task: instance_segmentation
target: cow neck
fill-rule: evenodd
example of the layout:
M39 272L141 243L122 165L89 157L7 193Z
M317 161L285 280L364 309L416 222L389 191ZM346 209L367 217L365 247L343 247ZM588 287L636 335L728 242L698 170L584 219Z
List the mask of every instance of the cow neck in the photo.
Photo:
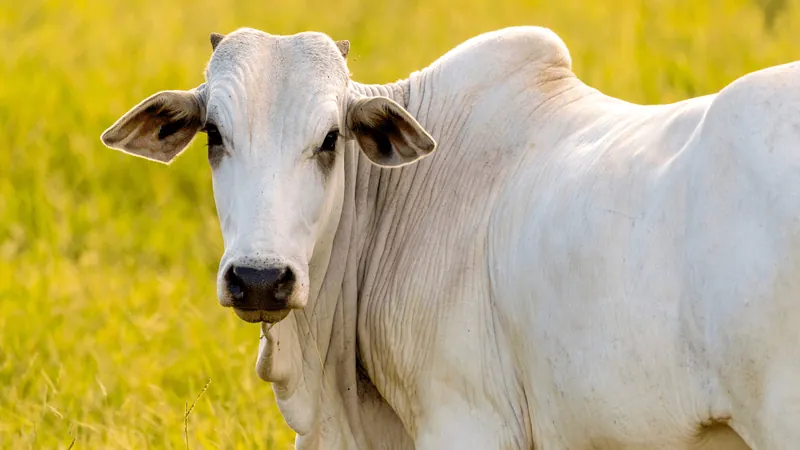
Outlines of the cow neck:
M353 141L348 141L344 153L344 192L341 209L332 244L313 258L310 265L311 293L306 309L294 312L273 327L263 326L257 371L262 378L272 383L278 405L286 422L298 434L297 449L326 448L377 448L389 436L402 449L410 442L397 418L359 367L356 331L357 327L360 254L368 238L371 221L378 217L381 197L378 192L386 171L371 164ZM361 95L388 97L405 107L410 94L409 82L404 80L386 85L369 85L351 82L350 90Z

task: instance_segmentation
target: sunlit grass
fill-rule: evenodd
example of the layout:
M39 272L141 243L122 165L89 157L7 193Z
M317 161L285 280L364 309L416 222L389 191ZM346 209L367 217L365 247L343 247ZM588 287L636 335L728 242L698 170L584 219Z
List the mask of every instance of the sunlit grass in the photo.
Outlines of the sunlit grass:
M206 158L198 142L170 168L102 148L98 138L103 129L145 96L163 89L187 89L202 83L202 71L211 51L207 35L247 25L281 35L311 29L351 40L350 67L358 81L387 83L424 66L451 47L473 35L507 25L533 24L551 27L569 44L577 74L602 91L635 102L667 102L715 91L744 73L799 58L796 36L800 15L796 3L770 0L680 0L442 1L236 1L4 0L0 6L0 128L4 144L0 152L0 448L67 448L75 436L75 448L184 448L184 407L195 399L209 378L212 382L192 412L187 430L192 448L288 448L293 438L277 412L269 385L257 380L254 371L259 329L238 320L216 304L214 276L222 245L215 215ZM765 29L764 5L778 10L770 30Z

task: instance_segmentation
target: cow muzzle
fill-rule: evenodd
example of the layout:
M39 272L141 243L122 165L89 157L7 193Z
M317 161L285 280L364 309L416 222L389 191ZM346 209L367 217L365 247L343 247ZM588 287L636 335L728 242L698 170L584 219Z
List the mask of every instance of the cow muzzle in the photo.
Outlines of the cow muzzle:
M239 317L248 322L262 322L275 323L286 317L291 309L300 307L297 300L298 281L296 272L291 266L284 264L277 264L261 267L231 264L224 273L223 288L223 295L221 299L222 306L231 306Z

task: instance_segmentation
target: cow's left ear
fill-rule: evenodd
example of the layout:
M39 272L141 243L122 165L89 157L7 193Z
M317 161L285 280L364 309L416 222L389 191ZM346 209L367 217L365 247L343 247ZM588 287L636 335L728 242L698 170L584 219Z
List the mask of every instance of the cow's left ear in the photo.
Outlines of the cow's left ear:
M158 162L169 163L186 148L196 134L203 126L205 119L205 102L203 92L204 84L198 88L188 91L163 91L149 97L134 107L119 119L101 135L101 141L108 147Z
M375 164L386 167L397 167L411 163L433 152L436 146L436 142L420 124L402 107L387 97L370 97L355 100L349 104L347 115L347 128L356 140L367 157Z

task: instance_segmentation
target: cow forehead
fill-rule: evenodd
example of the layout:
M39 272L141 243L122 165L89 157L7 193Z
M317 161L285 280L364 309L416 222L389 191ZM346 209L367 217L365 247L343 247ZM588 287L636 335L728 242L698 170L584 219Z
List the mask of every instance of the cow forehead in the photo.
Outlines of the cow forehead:
M206 71L206 78L210 84L231 81L241 84L248 93L255 88L259 90L265 87L272 92L313 91L332 85L340 85L349 79L345 61L333 40L323 33L306 32L288 36L272 35L259 30L243 28L228 35L214 51Z

